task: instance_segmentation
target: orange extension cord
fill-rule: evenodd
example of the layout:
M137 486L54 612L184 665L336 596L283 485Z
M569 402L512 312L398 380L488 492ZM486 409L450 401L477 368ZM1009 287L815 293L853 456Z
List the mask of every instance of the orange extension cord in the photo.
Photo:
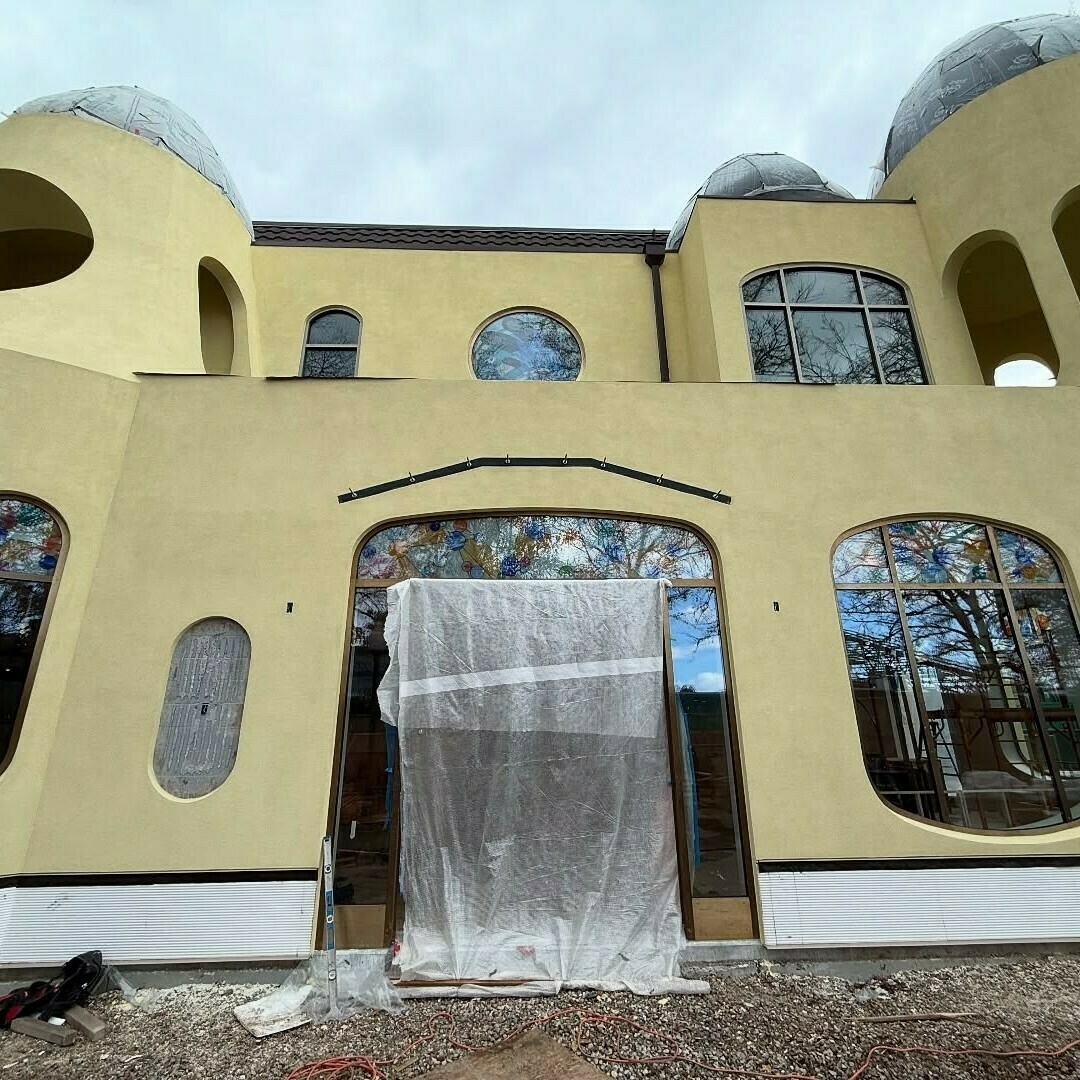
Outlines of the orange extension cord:
M446 1036L447 1045L466 1052L481 1053L497 1049L526 1031L562 1017L578 1016L578 1025L574 1040L575 1049L580 1049L583 1034L588 1026L625 1026L662 1040L670 1046L670 1053L658 1056L630 1057L594 1055L595 1060L617 1064L661 1064L684 1062L711 1074L765 1078L772 1080L823 1080L811 1074L730 1068L710 1065L685 1054L674 1037L644 1026L628 1017L577 1007L559 1010L527 1022L499 1040L486 1046L472 1046L456 1039L456 1019L449 1010L441 1010L430 1017L424 1032L391 1058L377 1059L361 1055L322 1059L304 1064L290 1072L284 1080L354 1080L365 1077L375 1080L386 1080L387 1074L384 1070L399 1064L414 1048L438 1038L435 1022L442 1019L449 1021ZM999 1058L1059 1058L1080 1046L1079 1038L1053 1050L1026 1049L1002 1051L977 1048L950 1049L919 1045L910 1046L876 1045L869 1050L860 1065L846 1080L858 1080L865 1075L877 1058L890 1054L922 1054L953 1057L976 1056Z

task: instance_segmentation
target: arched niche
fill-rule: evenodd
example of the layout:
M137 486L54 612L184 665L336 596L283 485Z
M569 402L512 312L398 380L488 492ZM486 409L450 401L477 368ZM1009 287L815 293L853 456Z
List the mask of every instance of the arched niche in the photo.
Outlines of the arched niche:
M1049 387L1056 384L1056 375L1039 357L1029 356L1014 356L1005 360L995 368L993 379L995 386Z
M246 309L242 293L229 271L218 261L209 257L201 260L198 269L198 288L201 349L204 369L208 375L250 374Z
M1080 298L1080 188L1077 188L1063 199L1055 215L1053 222L1053 231L1060 253L1068 271L1078 298Z
M1022 253L1013 240L1004 233L991 233L971 240L955 253L946 274L946 283L952 283L964 314L971 340L986 384L994 385L994 372L1006 361L1021 355L1042 361L1056 378L1059 366L1058 354Z
M75 202L59 188L34 174L12 169L0 169L0 291L36 287L60 280L75 272L88 258L93 248L93 234L86 216Z

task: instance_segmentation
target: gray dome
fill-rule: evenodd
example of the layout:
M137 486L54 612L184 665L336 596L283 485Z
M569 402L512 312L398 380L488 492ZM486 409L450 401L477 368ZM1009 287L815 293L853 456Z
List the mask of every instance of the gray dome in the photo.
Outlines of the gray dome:
M668 249L678 250L697 198L752 198L800 201L834 201L854 198L846 189L829 181L813 168L785 154L771 152L738 155L719 166L692 197L669 233Z
M975 30L953 43L940 53L922 73L902 100L889 132L880 169L886 177L918 142L964 105L998 85L1026 71L1080 51L1080 16L1045 14L992 24Z
M135 135L179 157L221 191L239 213L252 234L251 220L235 184L207 135L190 116L167 100L140 88L128 86L108 86L71 91L42 97L29 102L15 110L16 115L47 113L66 114L105 123Z

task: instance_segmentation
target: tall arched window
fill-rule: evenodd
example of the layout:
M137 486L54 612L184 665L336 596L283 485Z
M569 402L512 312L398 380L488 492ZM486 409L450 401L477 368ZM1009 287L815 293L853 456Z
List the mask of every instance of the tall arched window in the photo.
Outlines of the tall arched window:
M236 759L250 663L250 641L243 627L228 618L209 618L197 622L183 632L174 649L154 753L154 772L163 789L178 798L194 798L210 793L228 778Z
M1032 830L1080 818L1080 724L1076 715L1080 688L1080 641L1069 593L1054 555L1039 541L1013 529L954 519L904 519L862 530L842 539L833 553L833 571L865 764L875 791L892 806L935 822L983 830Z
M746 897L728 694L718 606L718 584L712 557L705 541L685 528L668 523L596 516L539 513L508 516L458 516L383 527L362 544L356 567L353 622L338 817L336 888L342 904L381 904L387 894L391 805L387 778L395 757L394 729L382 725L375 691L389 661L383 634L389 584L409 578L564 579L667 578L676 705L687 737L687 837L695 897Z
M40 505L22 498L0 496L0 768L6 767L15 749L22 719L29 695L31 676L43 637L41 633L50 592L59 562L63 541L60 523Z
M483 380L573 381L579 376L582 365L582 351L579 341L569 326L554 316L539 311L519 310L500 315L486 324L477 336L472 349L472 366L477 378Z
M355 313L342 309L334 309L313 315L309 320L306 333L301 373L303 377L324 378L351 378L357 374L361 320Z
M743 284L742 293L756 381L767 382L924 384L927 380L906 291L901 284L880 274L856 269L800 266L780 268L756 275Z

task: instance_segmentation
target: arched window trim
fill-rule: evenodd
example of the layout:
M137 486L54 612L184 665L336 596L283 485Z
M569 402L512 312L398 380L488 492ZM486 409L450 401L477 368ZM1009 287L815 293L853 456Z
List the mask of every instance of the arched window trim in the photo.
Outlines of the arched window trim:
M363 329L363 319L359 312L346 305L340 304L333 304L324 306L309 313L305 321L300 351L299 372L299 377L304 378L312 377L304 375L304 367L307 349L312 348L318 349L322 348L343 350L352 349L355 354L355 360L352 378L359 376L359 355L362 341ZM318 318L327 314L338 312L347 314L355 318L359 322L356 346L340 345L311 345L308 340L312 323Z
M567 382L577 382L581 380L586 368L587 358L583 340L576 328L567 318L550 309L528 305L515 305L500 310L486 317L477 327L471 337L465 361L469 378L474 381L492 382L511 381L546 381L544 380L480 380L476 373L474 363L474 351L477 341L483 332L492 324L505 316L518 313L527 313L543 315L555 320L571 334L576 342L581 362L577 376ZM523 511L513 511L518 514Z
M838 549L850 537L875 529L885 530L892 524L914 521L951 521L987 527L991 543L991 557L1000 579L995 582L966 583L968 588L982 588L1003 594L1007 599L1007 611L1014 626L1017 622L1011 591L1045 591L1064 595L1074 624L1080 631L1080 610L1074 597L1078 585L1070 563L1058 545L1036 529L973 513L923 511L925 512L876 518L848 529L838 536L829 553L828 571L836 603L841 646L847 669L844 625L839 599L841 591L877 590L892 591L898 596L904 590L929 591L947 589L959 583L900 582L895 576L887 583L862 585L838 583L834 575L834 558ZM1006 582L1001 574L1001 557L996 537L989 529L1008 531L1030 539L1045 547L1053 558L1061 579L1061 583L1019 584ZM872 792L888 811L924 826L979 837L1006 837L1041 836L1071 829L1080 829L1080 804L1066 805L1074 818L1035 829L983 829L932 819L905 809L889 801L873 784L864 764L863 773ZM1027 684L1032 693L1032 709L1044 740L1047 735L1047 727L1028 661L1026 648L1019 644L1018 652L1022 659ZM924 721L923 690L917 676L914 680L913 692ZM911 660L916 659L909 633L904 626L905 647ZM1061 778L1067 773L1053 760L1047 766ZM885 533L886 549L891 567L893 555ZM853 718L857 719L857 709L853 697ZM852 681L848 670L849 688Z
M174 638L169 648L168 661L165 671L165 682L161 694L162 706L149 754L148 771L155 789L165 798L181 804L195 804L214 794L227 784L235 772L239 754L244 718L247 706L246 699L249 684L253 648L250 635L245 625L231 615L211 614L198 617L187 624ZM236 745L233 749L232 761L225 776L209 790L197 795L180 795L170 790L163 784L156 767L157 751L162 729L162 723L167 706L172 670L178 648L186 635L201 624L217 620L221 620L234 624L243 634L247 644L247 663L244 675L243 693L237 725Z
M678 587L715 589L718 621L719 653L729 702L728 749L737 813L734 825L740 850L746 895L753 902L754 884L748 826L746 789L742 762L738 699L728 640L729 613L726 594L722 586L723 568L719 552L711 537L696 524L679 518L614 510L585 509L578 507L520 507L463 510L435 510L422 514L392 516L375 523L363 533L352 551L350 560L348 602L339 694L338 721L335 746L335 774L338 778L327 819L327 831L336 838L341 810L340 785L344 765L341 750L349 709L350 652L353 636L357 589L385 589L404 578L383 579L357 576L358 561L365 546L382 531L399 526L414 525L435 520L557 516L635 521L685 530L701 543L712 563L712 577L672 579Z
M6 772L16 754L50 623L60 580L66 563L70 540L70 534L65 520L50 504L39 498L21 491L0 490L0 500L13 499L36 506L48 514L59 527L61 536L61 548L54 571L49 578L15 573L3 573L0 577L10 580L49 580L49 588L37 636L27 669L27 673L16 712L10 740L6 751L0 759L0 777Z
M796 379L794 383L777 380L781 385L832 385L804 380L792 316L792 307L823 310L838 309L867 313L879 310L906 310L911 322L914 340L925 379L925 383L893 384L886 382L873 329L868 323L866 329L879 382L873 385L931 385L935 382L911 291L906 282L894 274L863 264L836 262L794 262L774 264L758 268L747 274L739 281L738 286L748 353L754 382L770 382L758 378L755 366L747 310L755 308L783 308L794 360ZM800 303L792 304L785 295L780 301L746 301L742 294L743 287L756 278L771 273L800 270L837 270L854 272L862 303L849 305L831 303L817 304ZM903 292L907 303L903 306L877 305L869 304L866 300L862 279L864 273L878 277L894 285Z

